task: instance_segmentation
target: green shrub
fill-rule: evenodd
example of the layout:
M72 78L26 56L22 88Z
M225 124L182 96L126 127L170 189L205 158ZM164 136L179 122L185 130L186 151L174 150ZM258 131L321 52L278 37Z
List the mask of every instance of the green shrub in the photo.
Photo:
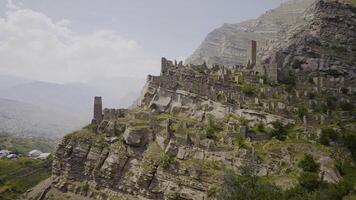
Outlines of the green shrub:
M218 191L216 187L212 187L208 189L207 192L207 196L211 198L212 197L216 196L216 195Z
M341 102L340 104L340 108L345 111L353 111L354 109L354 104L353 104L349 102Z
M45 179L51 176L51 172L52 160L47 160L44 161L40 160L35 160L25 157L21 157L15 160L0 159L0 199L20 199L19 196Z
M90 188L88 183L85 183L82 187L82 191L86 193L89 191L89 187Z
M280 81L281 83L286 85L289 86L294 87L296 84L296 78L295 73L291 70L289 71L288 72L288 73L284 75Z
M337 140L338 139L338 135L336 131L334 129L330 128L325 128L323 129L322 130L321 135L319 141L321 144L326 145L330 145L330 142L333 141Z
M171 156L167 154L163 153L162 153L159 160L159 166L163 168L163 169L167 169L173 160L174 158Z
M319 187L321 183L320 178L319 180L319 175L317 173L309 172L303 172L298 179L300 185L308 191L313 191Z
M207 125L206 125L205 129L207 136L207 138L216 140L218 136L217 137L218 132L222 131L223 129L223 124L219 123L215 118L213 115L208 115Z
M324 98L326 102L326 106L327 104L328 109L333 110L335 110L336 106L337 108L336 101L337 103L337 98L331 95L326 95Z
M356 135L354 135L350 133L346 133L345 138L344 136L345 145L350 151L352 155L354 161L356 162Z
M346 94L350 91L348 89L343 87L342 89L341 87L341 92L344 94Z
M258 122L256 125L258 131L261 132L266 132L265 128L265 124L262 122Z
M237 145L241 148L247 148L247 145L245 143L245 139L243 137L239 136L238 136L233 140L233 144L236 145Z
M279 121L276 121L272 123L274 129L272 131L272 135L277 139L283 141L287 138L288 133L286 128L283 124L283 123Z
M311 99L315 99L316 95L313 93L309 92L308 94L308 98Z
M241 87L241 91L246 95L251 96L255 94L255 87L253 85L247 84L243 84Z
M241 125L243 126L247 126L249 122L250 121L245 118L245 117L241 117L238 119Z
M354 179L349 176L355 176L355 167L351 167L350 169L346 169L347 173L344 177L343 181L337 184L322 182L317 173L311 172L303 172L298 179L299 181L299 185L285 191L282 190L256 176L238 176L230 171L225 172L222 184L216 197L217 199L238 200L263 200L268 199L289 200L343 200L344 197L352 193L353 189Z
M216 140L217 138L216 130L212 127L211 128L210 126L206 128L206 136L209 140L210 139Z
M297 113L298 117L302 120L304 116L306 116L308 111L306 107L302 106L303 107L299 107L297 111Z
M343 181L338 184L325 184L323 189L322 187L320 194L321 198L319 199L328 200L343 200L343 196L344 197L349 194L352 189L352 185L351 185L344 181Z
M304 172L318 172L320 167L320 164L315 162L314 158L309 154L305 154L303 159L298 163L298 166L303 169Z
M230 171L225 172L223 185L222 184L218 199L229 200L247 200L245 199L254 200L273 200L278 199L282 196L283 192L282 190L271 184L260 181L258 177L248 176L239 176Z
M319 139L319 142L324 145L329 146L330 145L330 141L327 135L326 135L322 133Z
M322 113L326 114L328 109L328 108L326 104L327 103L322 102L318 102L320 103L314 103L312 104L312 108L314 112Z
M203 73L201 74L205 73L205 71L207 68L205 63L201 65L199 65L193 66L193 69L199 73Z

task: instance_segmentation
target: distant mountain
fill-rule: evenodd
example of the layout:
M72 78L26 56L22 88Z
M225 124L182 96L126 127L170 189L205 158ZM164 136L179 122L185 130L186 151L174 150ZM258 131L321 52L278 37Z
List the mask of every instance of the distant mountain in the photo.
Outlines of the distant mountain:
M0 90L12 87L17 85L31 82L32 80L21 77L12 76L8 75L0 75Z
M221 27L216 29L209 33L205 39L190 57L186 59L185 64L201 64L205 61L210 66L217 64L219 65L232 66L246 63L246 52L250 40L256 40L258 48L258 61L262 57L262 53L267 50L269 41L279 39L279 34L282 30L294 25L298 18L302 16L306 9L310 7L314 0L291 0L280 5L278 8L268 11L256 19L249 20L235 24L225 24Z
M69 132L77 129L81 127L86 122L82 119L78 118L72 116L71 114L57 111L44 109L38 106L32 105L27 103L11 100L0 98L0 130L6 132L14 134L12 135L25 136L34 136L51 137L53 138L60 137Z
M138 97L145 80L137 78L115 77L103 79L93 80L88 83L70 83L62 84L36 81L6 76L0 76L0 83L4 83L0 90L0 129L10 133L31 136L39 136L54 137L61 136L75 129L80 128L90 122L92 115L93 97L97 95L103 96L103 101L104 107L129 107Z
M14 86L0 91L0 97L28 103L48 109L57 110L76 113L79 114L90 113L90 106L93 98L98 92L93 88L89 86L82 84L60 84L44 82L31 82Z

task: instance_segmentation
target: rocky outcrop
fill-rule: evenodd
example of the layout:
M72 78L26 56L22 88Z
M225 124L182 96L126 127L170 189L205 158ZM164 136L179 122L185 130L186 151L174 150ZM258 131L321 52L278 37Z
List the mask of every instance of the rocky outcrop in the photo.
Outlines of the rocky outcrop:
M128 127L123 135L123 136L125 143L131 146L140 147L141 147L147 144L148 142L148 129L144 127L138 128L136 128Z
M225 24L221 27L216 29L207 35L207 36L201 44L190 57L186 59L185 63L198 65L205 62L210 66L218 65L231 66L246 64L247 60L247 54L246 54L248 46L251 40L257 41L258 51L258 61L262 58L264 52L269 50L270 42L271 40L275 40L279 41L280 33L291 26L295 24L297 20L301 17L306 9L310 7L314 0L291 0L280 5L278 8L270 10L258 18L235 24Z
M304 16L306 23L300 26L296 26L289 30L284 36L284 42L275 42L270 48L275 49L268 53L273 55L267 58L263 61L272 65L277 65L280 71L280 80L288 78L288 74L291 70L298 74L308 75L308 78L321 76L327 78L332 77L336 78L341 77L345 80L352 81L356 76L355 70L356 60L356 31L355 27L356 19L356 5L350 1L326 0L324 1L318 1L308 10Z

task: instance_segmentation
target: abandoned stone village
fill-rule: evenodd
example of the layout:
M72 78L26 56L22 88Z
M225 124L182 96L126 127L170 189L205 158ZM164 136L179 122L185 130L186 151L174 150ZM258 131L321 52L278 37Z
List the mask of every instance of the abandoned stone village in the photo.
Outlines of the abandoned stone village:
M93 120L87 126L64 137L54 153L52 177L32 191L24 195L24 199L56 199L63 196L67 199L110 199L206 200L220 200L224 191L226 172L232 172L235 176L255 177L284 191L301 187L300 177L307 172L299 165L306 157L316 163L318 169L311 175L322 184L334 183L339 185L349 178L339 165L355 166L356 151L348 146L347 135L355 134L356 126L356 53L356 3L348 0L317 0L309 3L305 11L293 9L297 1L284 4L278 9L265 13L261 18L236 25L225 25L211 33L189 60L198 61L183 63L162 58L160 76L149 75L139 97L130 108L102 108L106 96L94 98ZM282 25L284 18L294 23ZM214 65L216 61L227 64Z
M80 131L67 135L60 144L55 155L51 187L55 190L93 198L106 198L110 197L150 199L173 199L177 197L184 199L214 199L213 194L221 180L222 169L229 168L240 174L243 167L254 161L254 173L258 176L275 176L275 185L286 188L294 187L295 178L289 174L298 173L297 164L304 152L310 152L318 156L324 181L337 182L341 179L339 172L332 167L335 154L315 142L320 135L322 126L335 119L351 119L352 113L348 111L331 111L325 107L326 102L315 97L324 95L326 99L330 93L336 96L332 101L348 102L355 89L342 78L319 73L312 77L296 73L283 82L276 65L271 65L266 61L256 61L256 42L251 40L246 65L233 67L197 65L185 65L162 58L160 76L148 76L147 81L136 104L129 109L102 109L102 97L94 97L94 113L92 123ZM276 121L286 127L293 127L287 138L289 142L278 141L272 130ZM338 155L346 155L347 151L338 151ZM316 61L317 67L322 67L323 63Z

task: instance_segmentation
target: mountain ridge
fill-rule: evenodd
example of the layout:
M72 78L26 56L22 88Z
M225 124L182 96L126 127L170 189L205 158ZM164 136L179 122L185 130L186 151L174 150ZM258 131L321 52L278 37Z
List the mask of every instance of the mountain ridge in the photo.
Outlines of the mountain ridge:
M278 8L270 10L256 19L247 20L236 24L225 24L221 27L210 32L193 54L185 60L185 64L193 64L198 65L206 62L208 66L218 65L222 65L230 67L237 65L246 64L247 60L246 53L248 46L250 40L256 40L258 44L258 61L262 58L262 53L268 50L268 44L270 40L278 39L278 34L283 30L292 24L303 15L304 11L314 3L314 0L293 0L281 4Z

